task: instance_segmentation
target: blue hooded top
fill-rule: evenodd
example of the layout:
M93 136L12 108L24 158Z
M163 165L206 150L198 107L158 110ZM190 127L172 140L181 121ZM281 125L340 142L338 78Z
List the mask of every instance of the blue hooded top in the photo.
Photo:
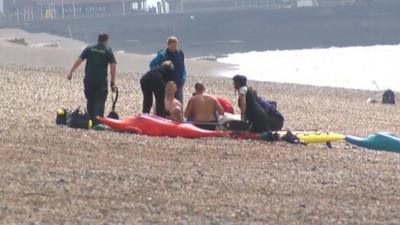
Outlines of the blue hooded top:
M164 61L169 60L173 63L174 67L175 68L172 76L172 80L178 85L176 86L182 86L186 80L187 76L184 59L184 53L180 50L178 50L174 52L172 52L167 49L165 50L160 50L157 54L155 58L150 62L150 69L153 69L157 67L163 63Z

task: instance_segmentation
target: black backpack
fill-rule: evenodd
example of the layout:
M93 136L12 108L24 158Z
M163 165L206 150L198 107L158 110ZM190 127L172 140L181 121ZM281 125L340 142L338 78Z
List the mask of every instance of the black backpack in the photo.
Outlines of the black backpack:
M256 101L267 114L273 117L277 120L282 121L284 121L284 117L283 116L278 110L278 109L276 101L271 101L263 99L262 97L256 96Z
M395 102L395 93L391 90L390 89L385 91L382 97L382 103L385 104L393 104L394 106Z
M92 122L89 117L86 111L85 112L81 112L80 108L75 109L77 110L71 112L65 109L60 109L57 111L56 124L60 126L66 126L71 128L82 129L90 129L92 126Z
M277 131L282 129L284 122L284 118L280 112L276 109L276 103L263 100L262 102L255 91L249 88L246 96L246 120L250 122L251 126L251 131L253 132L260 133L270 131Z

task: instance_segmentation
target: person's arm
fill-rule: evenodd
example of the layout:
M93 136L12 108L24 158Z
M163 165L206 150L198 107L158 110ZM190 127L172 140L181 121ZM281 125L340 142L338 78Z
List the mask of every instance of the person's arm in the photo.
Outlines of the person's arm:
M241 111L241 120L244 121L245 121L246 105L246 96L244 94L240 94L239 99L239 107Z
M115 92L116 88L115 82L116 80L116 73L117 69L116 68L116 64L114 63L112 64L110 64L110 69L111 79L110 84L112 92Z
M185 57L183 52L181 51L183 63L183 68L182 81L185 82L187 78L187 72L185 64Z
M219 115L223 116L225 112L223 108L219 102L217 101L219 100L215 100L216 106L217 111Z
M152 59L149 65L150 69L154 69L159 66L161 65L161 64L165 59L164 53L163 55L160 51L159 53L157 53L156 57Z
M184 113L184 115L187 119L188 118L191 116L192 110L192 100L190 99Z
M116 75L117 69L116 64L117 64L114 53L113 52L111 48L110 47L109 55L110 73L111 78L110 79L110 85L112 92L115 92L116 90L116 84L115 86L116 79Z
M187 74L185 65L184 64L183 70L182 81L185 82L187 78Z
M89 55L90 47L88 47L84 49L79 57L75 62L72 67L67 77L68 80L71 80L72 78L73 73L77 70L82 63L83 61L87 59L88 55Z
M182 104L181 104L178 115L177 116L178 123L179 122L181 123L184 122L183 108Z
M67 77L68 80L71 80L74 72L77 70L84 60L80 57L74 62L74 63Z

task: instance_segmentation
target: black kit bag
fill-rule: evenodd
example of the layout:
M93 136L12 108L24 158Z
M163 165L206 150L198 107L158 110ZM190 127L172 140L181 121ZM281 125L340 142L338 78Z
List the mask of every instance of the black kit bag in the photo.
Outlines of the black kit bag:
M66 109L62 108L61 108L57 110L56 123L57 125L62 126L66 126L67 117L67 113L68 113Z
M86 111L85 112L81 112L80 108L75 109L77 110L71 112L65 109L60 109L57 111L56 124L60 126L66 126L71 128L82 129L91 129L93 124L89 117Z
M394 106L395 102L395 93L391 90L386 90L383 94L382 99L382 103L385 104L393 104Z

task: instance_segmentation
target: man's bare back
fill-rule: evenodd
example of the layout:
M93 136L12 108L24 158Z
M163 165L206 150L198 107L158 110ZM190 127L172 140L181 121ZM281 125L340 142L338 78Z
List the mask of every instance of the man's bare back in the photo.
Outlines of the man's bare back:
M217 113L221 115L225 114L224 113L223 109L215 98L209 95L205 94L198 94L194 96L189 100L187 108L185 112L185 116L187 117L191 117L193 121L198 122L206 122L217 121L216 114Z

